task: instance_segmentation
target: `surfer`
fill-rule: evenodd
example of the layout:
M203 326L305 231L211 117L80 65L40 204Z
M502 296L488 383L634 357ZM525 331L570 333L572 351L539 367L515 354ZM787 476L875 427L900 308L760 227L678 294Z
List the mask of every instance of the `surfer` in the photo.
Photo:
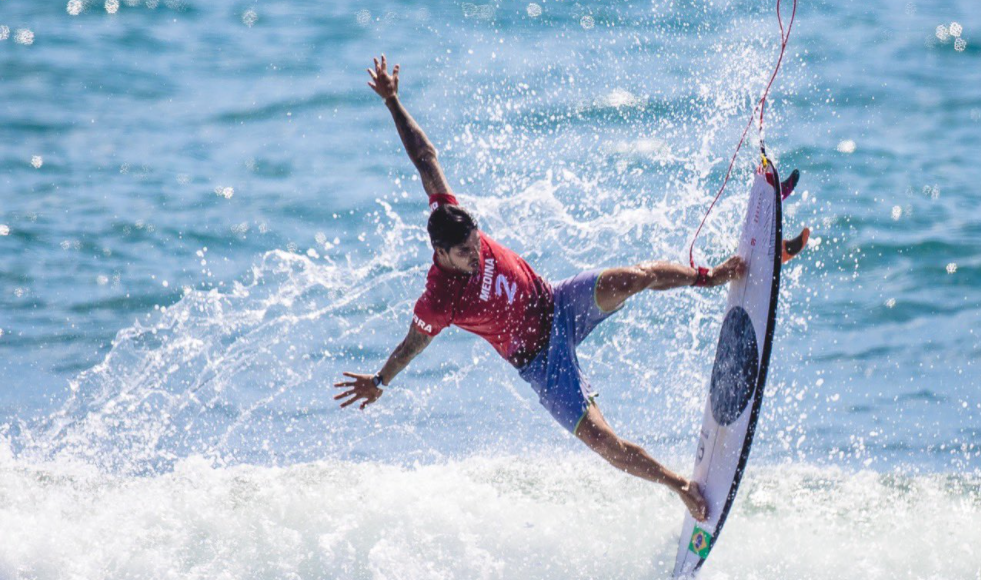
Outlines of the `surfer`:
M398 99L399 64L389 72L384 54L369 71L371 87L389 108L407 153L417 169L432 209L427 227L434 253L424 292L415 305L410 331L375 375L344 372L348 379L334 385L345 390L336 396L344 408L360 401L361 410L377 401L394 378L447 326L455 325L483 337L532 385L542 404L560 424L614 466L630 474L666 486L677 493L695 520L707 518L706 503L697 484L665 467L636 444L618 436L604 418L594 399L595 392L582 373L575 348L598 324L622 308L628 298L644 290L666 290L685 286L710 287L725 284L745 273L745 262L735 255L712 269L655 261L629 266L590 270L553 284L540 277L522 258L481 231L474 217L458 204L437 160L437 150Z

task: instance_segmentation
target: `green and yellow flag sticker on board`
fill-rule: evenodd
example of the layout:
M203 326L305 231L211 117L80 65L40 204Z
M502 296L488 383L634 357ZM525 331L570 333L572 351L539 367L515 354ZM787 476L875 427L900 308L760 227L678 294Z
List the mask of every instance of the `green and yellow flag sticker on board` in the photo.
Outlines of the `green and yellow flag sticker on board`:
M702 559L705 559L708 555L710 551L712 542L712 536L706 531L696 526L695 525L688 549Z

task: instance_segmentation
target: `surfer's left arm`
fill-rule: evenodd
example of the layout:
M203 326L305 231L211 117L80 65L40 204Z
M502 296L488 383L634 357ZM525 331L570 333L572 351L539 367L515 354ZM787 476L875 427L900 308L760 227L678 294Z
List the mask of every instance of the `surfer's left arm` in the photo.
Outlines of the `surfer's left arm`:
M405 338L393 351L380 371L375 375L344 372L343 375L353 380L335 383L334 387L349 389L333 397L337 400L349 397L340 407L346 407L359 400L363 400L359 408L362 409L378 400L384 392L379 386L388 386L397 374L403 370L406 366L432 342L433 337L420 332L413 324Z

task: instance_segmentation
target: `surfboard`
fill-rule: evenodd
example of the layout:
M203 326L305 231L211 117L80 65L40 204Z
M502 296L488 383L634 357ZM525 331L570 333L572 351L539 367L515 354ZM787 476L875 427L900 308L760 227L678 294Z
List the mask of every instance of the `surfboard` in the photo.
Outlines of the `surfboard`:
M740 481L745 469L762 403L774 331L783 253L782 224L782 199L777 171L771 162L758 169L754 177L737 254L747 261L747 275L730 283L726 312L723 320L710 381L702 425L698 434L693 479L698 482L708 504L708 520L698 523L687 513L684 519L673 577L693 579L717 542L735 500Z

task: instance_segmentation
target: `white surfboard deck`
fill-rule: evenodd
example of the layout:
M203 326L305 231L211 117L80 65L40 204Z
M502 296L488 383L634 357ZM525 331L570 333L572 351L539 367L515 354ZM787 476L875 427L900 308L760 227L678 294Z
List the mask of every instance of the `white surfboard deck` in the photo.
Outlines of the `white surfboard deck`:
M698 482L708 504L708 521L696 522L689 514L685 514L673 578L694 578L715 544L732 506L749 453L762 400L774 328L780 275L782 238L782 211L779 186L768 183L765 174L758 170L753 182L738 252L747 262L747 275L730 284L727 307L718 344L702 425L698 437L693 479ZM774 184L780 183L775 167L769 163L767 168Z

